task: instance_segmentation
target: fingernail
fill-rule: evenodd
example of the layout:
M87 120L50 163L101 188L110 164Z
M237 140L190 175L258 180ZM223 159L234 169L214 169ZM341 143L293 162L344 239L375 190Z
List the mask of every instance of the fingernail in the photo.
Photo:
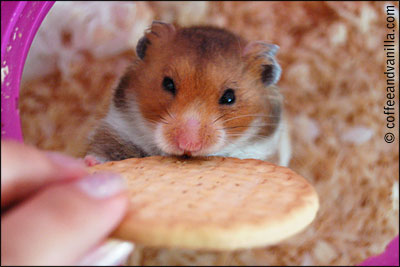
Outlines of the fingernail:
M124 179L119 175L114 173L108 172L101 172L103 173L98 173L79 180L76 184L79 189L88 195L94 198L105 198L113 196L118 194L126 190L126 185Z
M46 154L50 160L58 165L59 165L72 168L84 168L85 166L84 162L81 160L73 158L74 157L67 156L57 152L46 152Z
M129 256L132 252L134 248L134 244L130 242L122 241L115 239L110 239L94 249L87 255L82 259L81 259L77 265L88 266L121 266L125 265L127 260Z

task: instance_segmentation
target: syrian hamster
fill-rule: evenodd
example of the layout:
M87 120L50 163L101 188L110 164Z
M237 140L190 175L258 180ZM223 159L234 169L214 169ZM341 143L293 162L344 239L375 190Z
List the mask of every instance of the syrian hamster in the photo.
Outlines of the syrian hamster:
M124 74L115 90L107 115L90 135L87 158L100 162L155 155L222 156L242 158L253 158L270 161L280 165L287 166L290 160L291 150L287 123L284 116L283 105L283 98L276 84L280 79L281 68L275 57L279 46L259 41L250 42L233 33L221 28L206 26L180 27L155 20L138 43L136 49L137 58Z

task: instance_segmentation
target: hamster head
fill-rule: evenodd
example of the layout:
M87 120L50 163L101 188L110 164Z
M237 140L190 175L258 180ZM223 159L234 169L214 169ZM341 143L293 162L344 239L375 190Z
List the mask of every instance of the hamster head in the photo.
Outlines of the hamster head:
M114 102L117 108L123 110L129 107L130 101L135 101L142 118L148 128L155 146L166 154L177 155L190 155L197 156L214 154L231 144L250 142L270 135L276 130L281 114L281 99L279 91L274 85L279 79L281 70L274 57L279 47L261 42L247 42L234 34L222 29L207 26L183 28L176 28L172 25L160 22L153 22L152 26L139 41L136 49L138 60L122 79L115 93Z

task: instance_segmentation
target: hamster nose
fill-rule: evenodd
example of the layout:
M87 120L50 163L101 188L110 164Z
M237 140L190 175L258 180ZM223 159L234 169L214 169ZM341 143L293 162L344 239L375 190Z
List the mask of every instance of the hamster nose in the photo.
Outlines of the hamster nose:
M201 149L202 143L199 134L200 127L200 123L198 120L194 119L188 119L177 136L176 141L177 141L177 145L181 150L193 152L199 151Z

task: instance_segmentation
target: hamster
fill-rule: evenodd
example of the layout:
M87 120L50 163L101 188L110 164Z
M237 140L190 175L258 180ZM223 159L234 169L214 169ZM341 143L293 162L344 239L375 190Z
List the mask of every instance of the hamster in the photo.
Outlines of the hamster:
M258 41L249 42L225 29L209 26L180 27L155 20L137 44L136 50L137 58L122 77L115 91L107 115L90 135L86 159L101 162L156 155L218 156L262 159L284 166L289 165L291 150L287 124L283 111L283 98L277 85L282 70L275 57L279 46Z

